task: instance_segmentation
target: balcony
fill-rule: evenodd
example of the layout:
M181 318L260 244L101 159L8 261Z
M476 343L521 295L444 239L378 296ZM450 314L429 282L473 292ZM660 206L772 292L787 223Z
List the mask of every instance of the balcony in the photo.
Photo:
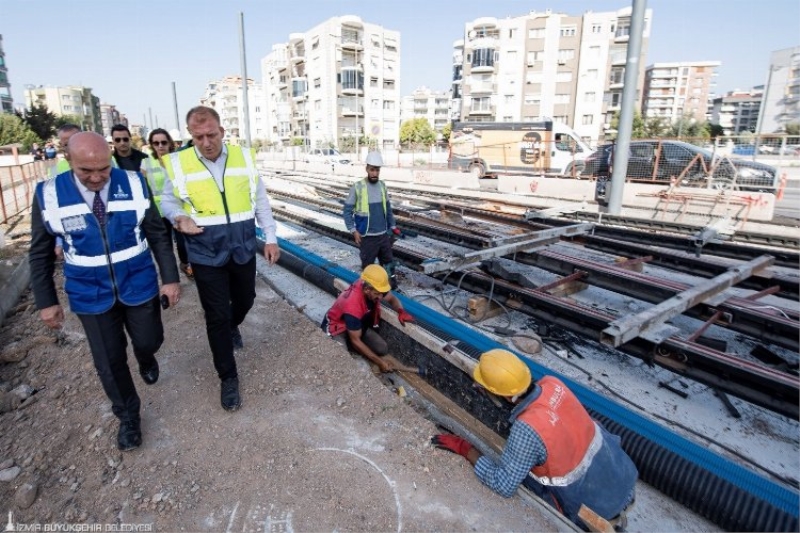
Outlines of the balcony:
M476 83L472 83L469 88L471 94L494 94L496 87L493 83L489 82L478 82Z
M344 95L363 95L364 91L364 75L360 68L343 68L340 75L341 77L341 93Z
M343 27L340 41L342 50L347 50L358 51L363 50L363 36L361 32Z
M357 105L359 106L351 105L340 105L338 108L339 115L343 117L364 117L363 105Z

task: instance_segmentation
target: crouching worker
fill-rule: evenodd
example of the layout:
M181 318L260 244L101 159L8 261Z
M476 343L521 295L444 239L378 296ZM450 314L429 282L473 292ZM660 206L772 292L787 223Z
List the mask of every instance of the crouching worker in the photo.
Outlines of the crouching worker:
M582 503L609 522L620 532L626 525L625 510L634 502L637 468L621 448L619 437L609 433L593 420L572 392L557 378L548 375L533 383L529 367L514 354L505 350L496 349L483 353L472 375L478 385L516 405L510 419L512 425L506 445L498 463L482 455L466 440L454 435L435 435L431 442L436 446L463 456L475 467L475 473L484 484L504 497L511 497L522 483L582 528L586 527L578 516Z
M400 323L404 326L406 322L413 321L412 315L405 311L397 297L392 294L388 274L384 268L372 263L364 269L359 279L342 292L328 311L322 323L322 328L334 339L345 344L378 366L381 372L391 372L395 369L391 363L380 358L388 353L388 345L376 330L380 324L380 302L385 301L397 312Z

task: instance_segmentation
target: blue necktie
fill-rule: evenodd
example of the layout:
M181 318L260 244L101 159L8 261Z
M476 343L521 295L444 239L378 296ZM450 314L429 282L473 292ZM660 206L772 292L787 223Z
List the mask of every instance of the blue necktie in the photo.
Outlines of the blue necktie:
M96 190L92 208L93 213L97 218L100 225L104 227L105 221L106 210L99 191Z

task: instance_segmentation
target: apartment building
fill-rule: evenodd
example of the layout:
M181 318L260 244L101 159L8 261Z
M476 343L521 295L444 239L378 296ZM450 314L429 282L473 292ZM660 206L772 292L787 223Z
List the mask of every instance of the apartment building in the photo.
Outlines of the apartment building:
M7 113L13 113L13 99L11 95L10 83L8 79L8 73L3 46L2 34L0 37L0 112Z
M402 97L400 116L400 120L401 124L407 120L418 118L425 118L436 132L440 133L443 127L450 122L449 114L450 104L450 92L440 92L434 91L426 87L417 88L411 95Z
M80 86L50 87L27 85L24 93L26 109L36 106L45 106L53 113L58 116L69 115L75 117L84 131L91 131L102 133L103 129L101 119L99 98L93 94L91 88Z
M577 17L549 10L506 19L483 17L465 24L464 38L454 42L451 118L464 121L488 121L507 122L532 121L539 117L548 117L573 127L585 141L596 145L609 127L612 117L620 108L631 19L631 7L612 12L586 13ZM642 43L638 89L641 94L645 58L649 40L652 12L649 8L646 12Z
M114 125L121 124L127 125L127 119L121 114L119 112L114 105L106 103L101 103L99 107L101 127L102 129L102 135L107 137L111 135L111 129Z
M738 135L745 132L756 132L760 107L763 95L763 87L756 87L749 91L732 91L720 97L714 98L712 103L710 123L722 126L724 135Z
M644 97L642 101L641 112L644 117L659 117L670 123L674 123L683 117L702 122L710 118L709 108L715 95L714 90L716 86L717 68L722 64L716 61L656 63L647 67L644 84Z
M289 145L294 137L309 146L335 146L343 150L351 150L358 136L359 143L366 141L380 147L397 145L399 141L400 109L400 33L364 21L355 15L332 17L304 33L290 33L288 42L273 45L271 52L261 60L266 100L268 140Z
M245 136L244 124L245 110L242 80L242 76L228 76L219 80L208 83L200 101L201 105L214 108L220 115L221 125L225 130L225 141L236 144ZM257 83L252 79L248 78L247 83L247 96L250 136L252 140L267 139L267 119L264 94L261 84Z
M757 129L757 133L766 133L783 132L786 125L792 123L800 123L800 46L772 52L764 89L764 95L759 113L760 119Z

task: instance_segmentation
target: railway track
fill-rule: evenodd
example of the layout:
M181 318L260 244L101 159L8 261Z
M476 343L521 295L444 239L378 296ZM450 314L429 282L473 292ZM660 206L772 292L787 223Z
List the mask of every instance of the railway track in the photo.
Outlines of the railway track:
M639 338L622 345L621 351L745 400L794 419L798 419L798 379L790 365L768 365L756 360L735 356L702 344L700 339L673 336L663 342L655 343ZM560 325L589 339L597 340L602 332L618 316L530 287L499 269L497 261L488 261L484 272L470 272L459 279L461 288L482 294L488 293L509 307L541 320ZM581 272L584 282L654 303L679 293L686 288L685 284L663 280L600 263L543 250L538 252L516 254L516 261L563 276ZM733 330L760 339L764 342L796 351L798 335L798 314L789 307L770 312L743 298L731 298L715 306L701 304L686 314ZM487 221L487 227L465 227L423 216L423 212L403 207L395 209L400 226L406 231L472 249L483 249L497 243L503 236L498 236L497 228L505 228L506 236L518 235L531 227L526 221L515 220L513 224L506 224L502 217ZM349 233L320 222L312 215L276 205L272 208L277 216L351 245L352 239ZM331 198L314 198L310 195L270 190L272 195L298 206L338 217L341 209L339 194ZM421 265L437 258L422 250L401 245L395 247L395 256L413 269L421 269ZM777 292L786 289L768 281L771 276L764 276L765 291ZM453 283L457 276L437 276Z

